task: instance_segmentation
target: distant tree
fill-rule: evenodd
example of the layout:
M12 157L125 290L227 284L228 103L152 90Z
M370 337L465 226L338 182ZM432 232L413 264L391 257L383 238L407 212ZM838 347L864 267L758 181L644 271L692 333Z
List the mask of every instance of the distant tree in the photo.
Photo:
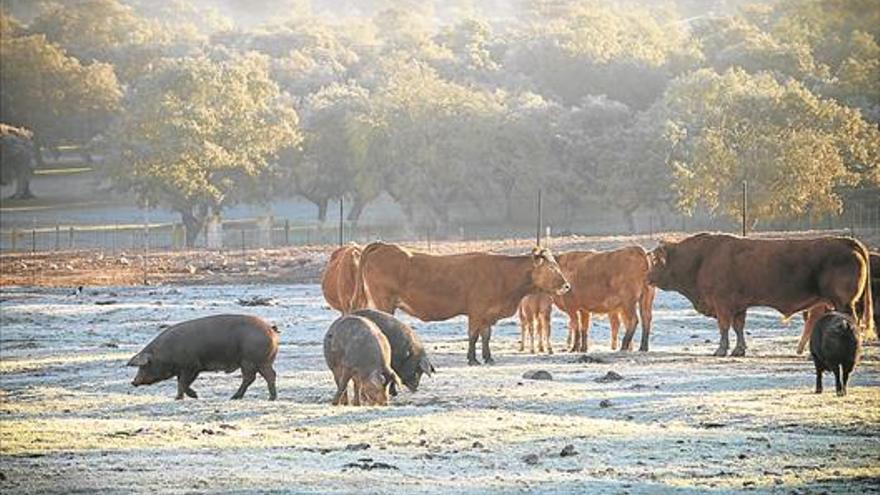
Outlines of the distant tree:
M663 104L672 124L669 136L676 158L671 161L679 207L686 212L703 203L712 210L735 217L739 211L739 194L741 181L748 180L750 195L749 209L755 217L769 219L798 217L809 211L815 215L840 212L841 205L840 188L860 184L878 184L880 174L880 130L860 118L859 112L840 105L832 100L818 98L797 82L780 83L768 74L750 75L740 70L731 70L718 74L710 70L701 70L676 81L667 92Z
M301 149L285 151L281 160L295 164L287 168L294 191L318 206L318 220L326 221L328 202L333 198L339 198L349 195L356 199L350 220L357 220L367 203L379 194L378 188L369 186L366 177L379 172L368 169L372 165L370 153L373 125L370 104L370 95L365 89L353 84L344 85L332 84L307 97L302 113L304 139Z
M9 124L30 129L34 134L34 144L38 163L42 163L41 147L55 145L63 139L83 144L103 130L117 111L122 93L111 66L98 63L83 66L76 58L68 56L61 48L48 42L42 34L16 37L1 37L0 42L0 57L3 61L3 69L0 73L0 120Z
M34 153L32 143L32 133L24 129L14 127L0 123L0 185L5 185L16 182L16 191L10 199L29 199L33 197L29 186L33 171Z
M266 60L255 55L217 62L204 58L167 59L160 62L131 88L121 118L108 139L115 149L115 158L109 165L109 173L118 188L136 194L140 202L151 207L164 205L179 213L187 230L187 245L193 245L209 215L219 214L224 208L242 201L267 202L280 175L274 156L282 148L296 146L301 139L297 115L281 97L278 87L269 77Z

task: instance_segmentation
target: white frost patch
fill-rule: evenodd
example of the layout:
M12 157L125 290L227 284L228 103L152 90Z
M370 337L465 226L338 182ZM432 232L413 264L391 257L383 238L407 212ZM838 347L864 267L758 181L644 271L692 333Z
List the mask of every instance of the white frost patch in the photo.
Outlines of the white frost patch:
M554 356L517 353L518 328L512 318L496 325L492 341L496 366L467 367L464 318L428 325L409 318L429 348L439 373L423 379L419 393L402 392L388 408L331 407L332 378L324 363L320 341L336 313L326 309L317 286L253 286L110 288L77 296L62 290L6 290L0 303L0 455L0 492L26 492L285 491L312 493L503 493L666 492L671 491L868 492L880 474L880 356L875 345L867 346L846 398L834 397L832 376L826 376L826 394L813 395L814 376L811 361L794 353L802 322L796 317L786 324L769 309L749 312L748 358L716 358L709 356L718 343L715 321L699 316L677 294L658 293L650 353L610 353L607 320L595 320L589 355L600 362L583 363L563 351L567 320L557 312L553 318ZM258 314L281 327L281 348L277 362L279 401L269 403L265 383L259 377L242 401L228 401L240 382L238 374L205 374L193 385L202 399L174 401L174 381L135 389L129 385L135 370L123 364L166 325L209 314L234 312ZM235 301L254 296L272 296L278 305L242 308ZM553 374L553 381L525 380L522 373L540 368ZM609 370L621 374L623 380L597 383ZM570 444L575 455L559 455Z

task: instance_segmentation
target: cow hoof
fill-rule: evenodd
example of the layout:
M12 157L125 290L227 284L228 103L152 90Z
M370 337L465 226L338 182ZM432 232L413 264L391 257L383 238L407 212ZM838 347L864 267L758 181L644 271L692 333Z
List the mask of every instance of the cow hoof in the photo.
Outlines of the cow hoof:
M242 396L238 395L235 395L231 397L230 400L238 400L242 399Z
M731 353L731 357L741 357L745 356L746 352L745 348L741 348L737 347Z
M468 361L468 365L471 366L480 366L481 364L478 360L474 359L469 359Z
M640 346L639 351L640 352L648 352L649 350L650 349L646 346Z
M724 357L728 354L728 349L723 347L719 347L714 353L713 355L717 357Z
M490 357L491 358L484 358L484 364L489 365L494 365L495 363L494 359Z
M836 392L838 397L842 397L846 396L846 392L845 390L841 390Z

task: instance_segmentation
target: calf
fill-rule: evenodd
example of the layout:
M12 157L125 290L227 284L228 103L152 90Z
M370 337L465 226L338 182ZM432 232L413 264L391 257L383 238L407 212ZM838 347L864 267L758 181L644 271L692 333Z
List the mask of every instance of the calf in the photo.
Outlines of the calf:
M822 376L824 371L834 372L837 396L846 396L846 389L849 377L858 361L860 346L860 341L858 328L854 319L848 315L836 312L828 312L816 321L810 339L810 350L816 370L816 393L822 393Z
M399 320L392 315L381 311L370 309L363 309L352 313L374 322L388 340L391 351L391 367L397 374L405 386L413 392L417 391L422 374L432 375L435 371L419 338L412 328ZM396 395L395 383L392 383L390 389L391 395Z
M535 335L538 335L538 351L543 353L546 342L547 353L552 355L553 353L550 337L551 331L550 321L553 302L552 296L542 293L536 293L525 296L521 301L518 310L518 315L520 320L521 334L520 352L524 351L526 338L530 338L530 353L535 354Z
M359 406L363 398L366 404L387 405L388 399L388 388L393 382L397 387L401 385L399 377L391 367L391 350L387 339L375 323L363 317L351 315L336 320L329 328L324 339L324 354L326 363L333 373L337 387L337 391L332 401L333 405L348 404L347 386L349 381L354 381L354 394L353 405Z
M132 382L132 386L148 385L176 376L178 381L177 401L187 396L197 399L197 393L190 387L202 371L224 371L229 374L240 368L242 372L242 383L231 399L241 399L259 372L267 382L270 400L276 400L276 374L272 366L278 350L278 332L276 327L255 316L243 315L216 315L183 322L167 328L126 364L139 367L138 373Z

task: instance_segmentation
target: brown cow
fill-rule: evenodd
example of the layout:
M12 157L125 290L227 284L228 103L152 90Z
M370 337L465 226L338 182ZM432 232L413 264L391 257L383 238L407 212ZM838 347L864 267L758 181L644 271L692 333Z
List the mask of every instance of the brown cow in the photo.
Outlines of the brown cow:
M346 315L352 311L351 303L357 283L357 272L362 250L356 243L337 248L331 255L324 272L321 285L325 299L330 306Z
M517 312L520 320L521 334L520 352L524 351L526 338L530 338L530 353L535 354L535 336L538 336L538 352L544 352L545 342L548 355L553 353L550 336L551 332L551 315L553 303L553 299L551 295L543 293L536 293L525 296L521 301Z
M523 296L534 292L565 293L570 287L551 252L547 249L535 248L530 255L513 256L485 253L471 253L451 255L436 255L414 251L392 244L375 242L363 248L357 286L352 307L360 309L368 306L391 313L400 308L411 315L424 321L443 321L458 315L467 315L469 340L468 361L470 365L478 365L475 349L477 338L481 338L483 359L488 364L494 363L489 347L492 326L499 320L514 315Z
M664 242L652 252L653 265L648 277L650 283L664 290L674 290L688 298L696 310L703 314L717 319L720 332L720 344L714 355L725 356L729 348L729 330L732 323L737 337L737 344L731 355L744 356L746 348L744 330L747 308L755 306L771 306L787 317L821 303L830 304L837 310L856 317L857 305L861 305L860 324L871 331L873 314L870 286L870 268L867 251L858 240L841 237L829 237L813 239L783 239L771 240L749 239L723 234L701 233L677 242Z
M880 253L874 252L869 252L871 280L871 292L873 296L874 318L874 328L876 332L880 328L880 310L876 309L880 306ZM797 354L802 354L806 346L809 342L813 327L818 319L834 308L825 303L821 303L804 312L805 325L797 349Z
M637 245L606 252L588 251L577 251L559 254L558 260L563 273L572 284L572 290L565 295L553 297L556 305L569 316L569 344L571 352L587 352L591 313L608 314L611 328L611 348L616 350L619 324L622 318L626 330L620 350L631 350L634 333L639 320L637 313L641 316L642 328L640 351L648 351L652 314L652 307L655 289L647 284L647 274L650 267L647 253Z

